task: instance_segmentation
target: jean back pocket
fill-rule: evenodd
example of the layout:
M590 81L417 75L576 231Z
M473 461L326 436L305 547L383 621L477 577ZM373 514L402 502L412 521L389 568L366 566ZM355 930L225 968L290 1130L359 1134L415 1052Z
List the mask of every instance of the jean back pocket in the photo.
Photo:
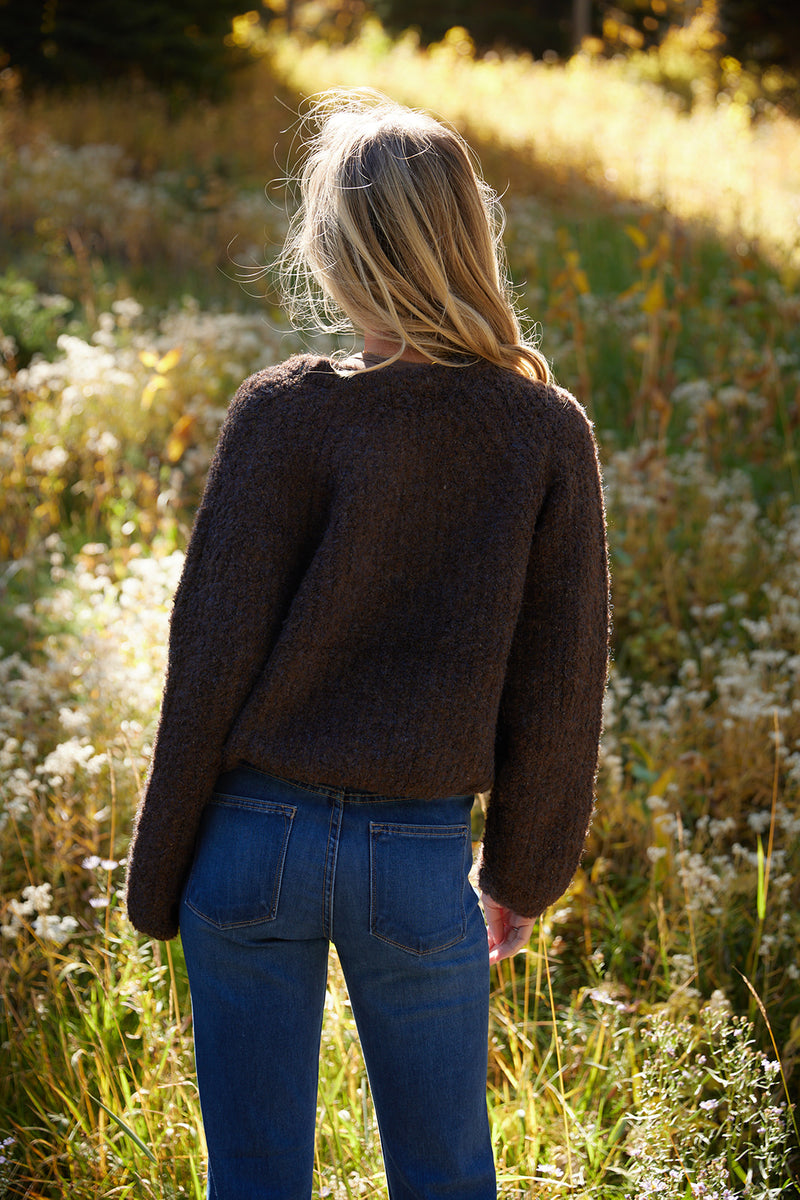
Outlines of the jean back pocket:
M417 825L370 822L370 933L411 953L422 955L445 949L463 938L466 930L464 891L468 869L467 854L469 831L466 826Z
M220 929L240 927L274 920L276 916L287 847L296 810L295 806L258 799L215 793L204 812L192 869L186 887L185 902L196 914Z

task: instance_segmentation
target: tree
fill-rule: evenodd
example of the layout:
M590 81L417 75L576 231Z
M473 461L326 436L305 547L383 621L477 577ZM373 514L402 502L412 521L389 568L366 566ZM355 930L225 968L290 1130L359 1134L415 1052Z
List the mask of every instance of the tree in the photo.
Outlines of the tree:
M452 26L465 26L480 50L487 50L497 45L529 50L538 57L550 50L564 57L571 52L573 36L573 0L496 0L488 5L485 0L440 0L435 5L426 0L374 0L374 9L389 30L399 31L412 26L418 29L424 42L438 41Z
M0 65L19 69L24 84L70 84L136 75L166 88L177 85L212 94L224 91L227 72L236 60L224 42L234 16L241 10L241 0L25 0L0 0Z
M585 38L589 38L591 31L591 0L573 0L572 13L572 40L574 49L578 49Z

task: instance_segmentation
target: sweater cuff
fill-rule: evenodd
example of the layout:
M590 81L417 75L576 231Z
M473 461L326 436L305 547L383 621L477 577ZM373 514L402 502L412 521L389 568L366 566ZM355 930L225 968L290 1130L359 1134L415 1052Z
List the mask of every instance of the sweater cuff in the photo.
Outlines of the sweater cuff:
M481 845L477 865L477 874L478 884L482 892L486 894L497 903L506 907L520 917L531 918L536 918L548 907L548 903L544 903L539 906L518 902L508 898L503 888L495 883L491 872L485 861L483 849Z

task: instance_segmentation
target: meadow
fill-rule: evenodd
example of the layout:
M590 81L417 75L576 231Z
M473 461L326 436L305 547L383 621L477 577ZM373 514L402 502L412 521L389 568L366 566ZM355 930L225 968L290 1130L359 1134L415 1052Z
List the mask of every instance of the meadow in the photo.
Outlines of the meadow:
M191 522L227 401L244 376L303 347L257 268L277 252L287 221L285 186L300 95L338 84L369 84L452 120L470 136L508 212L506 239L514 285L560 381L585 403L597 427L608 506L614 601L614 655L607 696L596 814L584 862L568 894L543 917L530 948L494 971L488 1100L503 1198L770 1200L798 1195L800 1141L793 1103L800 1089L800 423L800 129L730 63L721 87L711 88L700 29L657 55L609 62L588 53L563 66L500 54L477 60L463 30L426 52L369 24L355 44L333 48L263 35L246 19L234 32L259 58L225 102L180 104L143 89L85 91L67 98L22 97L12 74L0 75L0 864L0 1198L204 1196L202 1129L192 1066L190 1004L180 945L140 938L124 920L122 889L129 821L146 772L163 673L169 610ZM386 1196L367 1082L341 974L332 956L320 1081L316 1192L335 1199Z

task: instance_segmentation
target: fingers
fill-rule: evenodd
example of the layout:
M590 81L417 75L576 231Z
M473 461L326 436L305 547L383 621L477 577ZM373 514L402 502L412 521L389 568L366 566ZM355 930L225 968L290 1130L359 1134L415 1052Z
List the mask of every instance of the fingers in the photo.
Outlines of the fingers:
M493 965L502 960L515 954L526 946L532 933L534 924L533 920L522 919L522 924L508 926L502 940L490 945L489 962Z
M535 923L535 918L523 917L497 902L491 897L483 892L482 899L487 925L490 964L494 964L516 953L524 947L530 939Z
M484 913L487 924L487 930L490 949L494 946L502 943L505 937L506 925L506 910L497 904L489 897L484 894L482 898Z

